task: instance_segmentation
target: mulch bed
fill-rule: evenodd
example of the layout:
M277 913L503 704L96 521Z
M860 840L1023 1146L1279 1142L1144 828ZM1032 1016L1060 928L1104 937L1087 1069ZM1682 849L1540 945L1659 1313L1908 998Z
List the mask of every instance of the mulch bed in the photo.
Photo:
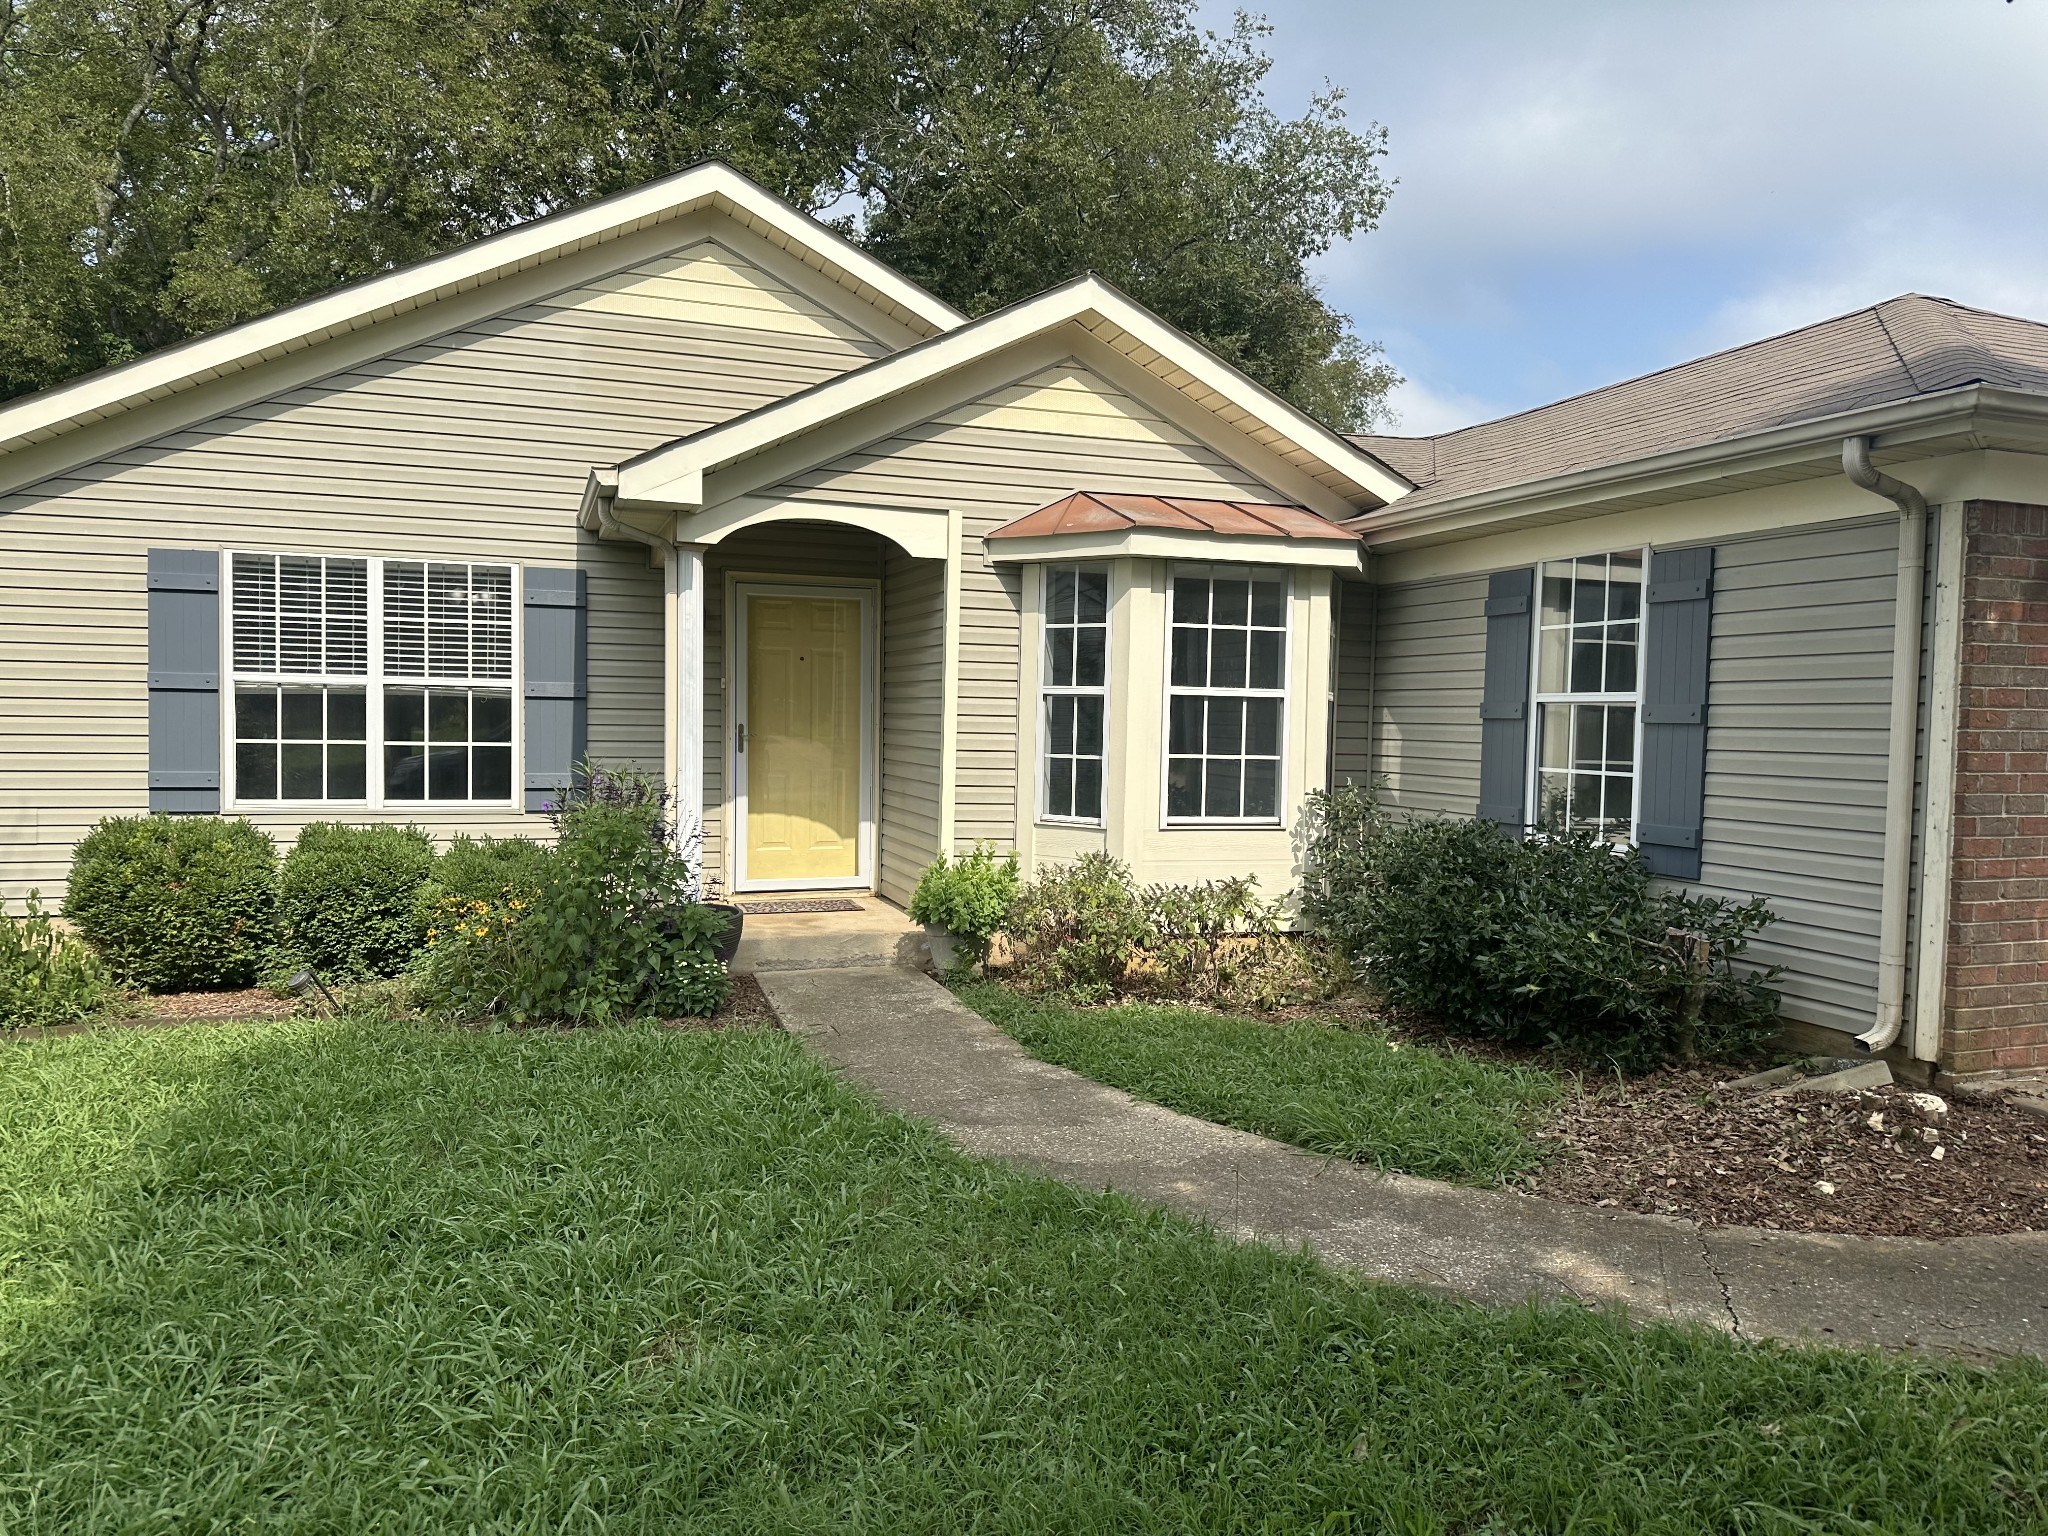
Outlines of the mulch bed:
M679 1029L708 1030L754 1028L781 1029L782 1022L753 974L735 974L731 977L732 988L727 1000L715 1014L706 1018L667 1020L667 1027Z
M141 999L141 1020L207 1021L290 1018L300 1012L300 1001L294 997L281 997L263 987L231 991L154 994Z
M1906 1088L1777 1096L1719 1088L1716 1073L1673 1069L1619 1086L1605 1086L1571 1097L1545 1135L1561 1143L1558 1157L1529 1181L1532 1192L1576 1203L1689 1218L1710 1225L1742 1225L1774 1230L1935 1238L2048 1230L2048 1120L2004 1103L1947 1097L1947 1115L1923 1118Z

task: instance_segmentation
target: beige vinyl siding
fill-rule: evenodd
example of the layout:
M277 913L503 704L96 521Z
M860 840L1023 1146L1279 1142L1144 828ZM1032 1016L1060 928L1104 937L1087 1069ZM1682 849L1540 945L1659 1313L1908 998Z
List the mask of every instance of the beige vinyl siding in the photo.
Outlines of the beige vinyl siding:
M684 318L582 309L573 290L291 389L0 498L0 672L8 703L0 744L0 878L8 895L62 886L72 843L102 815L145 810L147 765L145 553L151 547L253 548L313 553L451 557L582 568L588 573L591 751L654 770L662 763L662 581L638 546L598 543L576 527L587 472L844 372L883 350L873 342L708 323L704 309ZM439 833L543 831L544 822L512 811L431 812L420 807L379 813L387 820L415 819ZM290 837L301 817L264 813L252 818ZM593 280L590 262L565 261L565 285Z
M1717 544L1710 671L1702 893L1737 897L1766 896L1779 917L1752 949L1755 959L1787 967L1781 984L1788 1016L1841 1028L1866 1029L1874 1018L1896 559L1896 520L1883 518L1728 541Z
M941 806L945 628L945 563L937 560L915 560L892 548L885 558L882 615L881 778L878 889L891 900L906 905L921 873L938 853Z
M1385 778L1388 805L1407 811L1465 816L1476 813L1479 786L1480 710L1484 677L1486 576L1469 576L1376 588L1372 596L1377 629L1373 636L1371 776ZM1356 673L1356 662L1340 661L1340 672ZM1360 643L1349 635L1347 650Z
M1336 639L1333 675L1331 771L1333 784L1371 784L1377 771L1373 759L1373 694L1375 589L1365 581L1339 580L1336 585Z
M1275 491L1209 448L1189 441L1126 394L1076 364L1029 378L782 483L765 494L889 506L958 509L964 520L955 833L959 846L985 839L1008 848L1014 841L1020 787L1030 782L1030 765L1019 763L1017 734L1021 592L1018 569L991 565L982 540L991 530L1078 489L1282 500Z
M730 693L736 646L742 642L729 610L734 580L796 578L873 584L882 577L884 542L878 536L845 525L801 521L775 523L742 531L708 550L705 557L704 726L704 779L705 867L729 882L732 875L730 828L732 699Z

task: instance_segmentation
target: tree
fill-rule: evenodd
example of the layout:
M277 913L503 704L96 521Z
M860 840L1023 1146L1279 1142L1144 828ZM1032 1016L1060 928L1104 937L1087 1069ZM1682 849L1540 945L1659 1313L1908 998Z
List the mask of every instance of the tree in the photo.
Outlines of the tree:
M1386 202L1382 130L1349 128L1334 90L1288 120L1264 102L1263 26L1243 19L1227 38L1201 32L1178 0L0 0L0 397L39 388L717 155L844 228L885 260L973 314L1017 300L1088 269L1104 275L1268 385L1339 427L1372 420L1394 376L1316 289L1306 267L1334 241L1371 228Z

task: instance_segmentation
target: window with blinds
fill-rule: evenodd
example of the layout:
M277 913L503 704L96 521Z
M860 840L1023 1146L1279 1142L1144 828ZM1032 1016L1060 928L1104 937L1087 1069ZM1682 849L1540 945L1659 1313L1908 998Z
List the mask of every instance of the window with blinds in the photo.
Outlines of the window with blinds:
M239 553L230 560L233 800L242 803L508 803L512 800L515 643L515 574L510 565Z

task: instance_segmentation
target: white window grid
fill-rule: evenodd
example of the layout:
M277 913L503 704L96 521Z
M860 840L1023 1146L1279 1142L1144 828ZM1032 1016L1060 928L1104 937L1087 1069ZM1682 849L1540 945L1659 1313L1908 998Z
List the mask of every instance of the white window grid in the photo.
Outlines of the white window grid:
M230 550L223 555L229 590L222 606L221 653L228 663L223 676L221 719L224 807L239 811L299 811L341 807L416 810L423 813L473 808L502 810L519 806L523 755L523 706L522 568L516 563L436 557L313 556L300 551ZM361 798L244 799L236 793L237 687L244 685L359 690L365 694L366 786ZM501 798L397 798L385 794L385 695L392 689L497 690L509 695L511 764L509 793ZM237 601L242 589L240 577L250 562L266 560L279 572L285 561L353 564L365 570L366 623L362 625L360 665L350 657L322 656L323 663L342 660L342 669L295 671L240 665L249 652L237 652ZM462 675L392 675L384 669L388 641L385 570L391 566L461 569L472 583L477 571L504 572L507 579L500 587L509 622L485 626L504 633L504 645L481 647L488 666L479 673L470 652Z
M1165 692L1161 734L1160 814L1162 827L1270 827L1284 824L1287 790L1286 764L1291 725L1289 701L1291 666L1293 594L1291 574L1271 567L1183 564L1169 567L1166 598ZM1207 750L1208 708L1203 709L1203 749L1199 754L1173 753L1174 700L1271 701L1277 716L1272 762L1274 810L1271 815L1218 816L1176 813L1171 806L1174 757L1198 756L1203 765L1202 790L1205 805L1209 761L1229 761L1229 754L1212 754ZM1278 687L1178 685L1174 680L1175 630L1200 628L1210 633L1210 671L1213 678L1213 637L1218 630L1246 633L1247 679L1250 673L1251 632L1278 636ZM1246 623L1217 625L1214 616L1214 586L1217 580L1278 583L1280 625L1251 624L1252 609L1248 608ZM1211 582L1209 619L1200 625L1175 622L1176 583L1183 577ZM1248 763L1269 761L1267 754L1239 753L1240 775Z
M1634 844L1640 817L1642 708L1649 549L1638 547L1544 561L1537 567L1532 616L1531 701L1526 787L1529 825L1540 834L1577 826L1620 844ZM1581 616L1578 580L1597 574L1606 591L1599 617ZM1559 762L1547 762L1545 732L1556 710L1565 714ZM1562 618L1554 618L1548 600L1549 582L1567 580L1568 606ZM1546 807L1546 795L1554 804L1560 776L1567 797L1561 826ZM1598 677L1585 677L1581 647L1599 646ZM1613 687L1620 652L1632 656L1625 687ZM1581 815L1581 793L1598 794L1599 815ZM1634 589L1633 605L1615 605L1615 588ZM1636 575L1634 582L1613 580L1617 560ZM1611 711L1627 709L1627 718L1617 723Z
M1102 826L1109 793L1108 776L1109 683L1112 665L1111 606L1113 598L1109 568L1100 565L1063 564L1043 566L1040 581L1041 640L1039 651L1040 679L1038 778L1038 819L1048 824ZM1101 643L1101 682L1056 684L1055 647L1066 643L1079 664L1080 630L1099 630ZM1094 761L1097 772L1095 813L1055 812L1054 759L1065 758L1076 781L1071 787L1071 804L1079 804L1081 763ZM1083 576L1098 577L1104 590L1101 621L1080 619L1079 588ZM1062 574L1073 578L1076 590L1075 613L1071 623L1054 619L1055 580ZM1099 733L1094 753L1082 753L1080 720L1085 701L1097 701ZM1055 753L1055 710L1071 707L1075 711L1069 752Z

